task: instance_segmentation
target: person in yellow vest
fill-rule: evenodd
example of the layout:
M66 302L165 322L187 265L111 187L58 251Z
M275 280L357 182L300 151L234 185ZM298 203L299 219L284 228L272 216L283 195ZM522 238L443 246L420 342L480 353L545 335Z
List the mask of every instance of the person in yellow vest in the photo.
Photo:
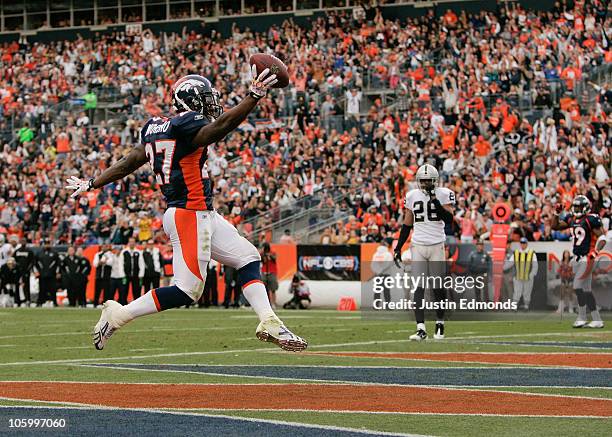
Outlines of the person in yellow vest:
M513 301L518 306L522 297L523 303L522 309L528 310L530 304L534 278L537 274L538 270L538 264L536 255L534 251L528 247L528 240L524 236L520 240L520 249L516 249L511 257L506 260L504 271L514 268L513 286L514 284Z

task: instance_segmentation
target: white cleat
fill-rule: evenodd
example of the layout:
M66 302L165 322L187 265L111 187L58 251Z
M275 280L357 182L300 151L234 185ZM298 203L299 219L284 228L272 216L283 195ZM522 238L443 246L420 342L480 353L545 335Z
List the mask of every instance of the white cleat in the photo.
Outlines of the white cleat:
M427 339L427 335L426 331L422 330L423 329L418 329L416 332L409 337L409 340L414 341L423 341Z
M297 352L306 349L308 344L307 341L294 334L284 326L283 322L276 317L270 317L270 318L260 323L256 330L256 336L261 341L274 343L279 347L284 350Z
M592 321L585 326L588 328L593 328L597 329L600 328L604 328L604 322L602 321Z
M97 350L102 350L115 331L133 319L133 318L124 307L124 306L113 300L108 300L102 306L102 311L101 316L93 331L93 344Z
M434 335L434 340L442 340L445 338L444 333L444 324L442 323L436 323Z
M585 320L580 319L576 319L572 326L574 328L582 328L586 326L588 322Z

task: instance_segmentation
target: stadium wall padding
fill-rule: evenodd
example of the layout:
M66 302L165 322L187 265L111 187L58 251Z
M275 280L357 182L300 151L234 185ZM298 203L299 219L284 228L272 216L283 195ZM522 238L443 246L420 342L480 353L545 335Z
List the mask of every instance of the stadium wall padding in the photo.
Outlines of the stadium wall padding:
M189 20L178 20L159 22L152 22L143 24L143 28L151 29L154 33L167 32L175 32L180 33L184 27L189 31L195 31L209 36L214 29L224 37L230 36L232 26L235 22L242 30L246 27L258 32L265 32L274 24L280 25L285 19L292 18L297 24L304 25L315 18L325 15L326 11L318 10L309 15L303 15L303 11L297 14L291 13L276 13L241 16L222 17L215 21ZM93 30L89 27L78 27L36 31L35 33L28 32L27 39L31 42L47 42L59 40L75 40L80 36L84 38L92 38L99 34L107 34L124 31L126 26L122 24L110 25L102 30ZM477 13L482 10L493 11L497 9L499 2L487 0L474 0L472 1L460 1L444 3L434 6L434 10L437 16L444 14L448 8L456 12L464 10L470 13ZM408 17L417 17L425 14L429 8L405 4L386 5L381 8L384 18L402 20ZM554 0L519 0L520 4L526 8L540 10L551 10L554 5ZM18 40L20 36L19 32L0 33L0 43Z
M321 257L331 256L349 258L358 256L357 272L364 282L372 277L370 266L373 255L379 245L375 243L365 243L360 245L333 246L311 245L271 244L271 249L277 256L279 288L277 295L278 302L282 304L290 298L289 291L291 280L296 272L300 273L298 253L311 257L319 251ZM571 250L571 242L532 242L528 244L537 254L540 265L532 296L532 309L545 310L557 305L558 301L555 291L559 281L555 273L564 250ZM335 307L342 296L354 297L359 306L361 302L361 280L331 280L333 275L317 274L312 279L303 274L312 292L313 307ZM594 291L598 304L603 308L612 309L612 293L609 293L611 282L602 282L601 280L594 283ZM612 244L608 244L602 252L602 258L599 262L602 269L606 269L608 281L612 281ZM165 263L165 275L172 276L172 255L170 245L158 245ZM93 301L95 276L95 269L92 267L87 290L87 298ZM92 262L99 249L98 244L84 248L84 256ZM457 264L464 262L471 251L472 245L465 244L457 257ZM224 278L220 275L218 285L220 303L224 296ZM65 253L67 246L62 246L51 249L61 254ZM33 246L33 252L38 253L44 249ZM518 243L513 243L511 250L518 248Z

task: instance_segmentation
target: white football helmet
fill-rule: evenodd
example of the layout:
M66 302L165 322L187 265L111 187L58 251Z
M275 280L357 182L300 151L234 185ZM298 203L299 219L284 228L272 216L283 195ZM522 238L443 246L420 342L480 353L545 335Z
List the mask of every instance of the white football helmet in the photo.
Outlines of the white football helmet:
M429 164L424 164L417 169L416 176L416 181L418 186L425 194L429 194L433 189L438 186L439 176L437 169L433 166Z

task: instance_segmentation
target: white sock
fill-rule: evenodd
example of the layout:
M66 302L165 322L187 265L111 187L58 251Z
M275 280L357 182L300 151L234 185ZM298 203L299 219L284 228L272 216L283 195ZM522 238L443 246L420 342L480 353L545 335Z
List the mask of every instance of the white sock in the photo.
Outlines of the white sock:
M421 330L426 331L426 327L425 323L417 323L417 330Z
M591 317L593 321L602 321L601 317L598 310L593 310L595 311L591 311Z
M247 299L251 306L258 316L261 322L272 317L276 317L276 315L271 307L266 289L263 283L259 281L255 281L248 284L243 290L243 296Z
M156 305L151 291L148 292L130 303L124 307L131 315L135 318L159 312Z

